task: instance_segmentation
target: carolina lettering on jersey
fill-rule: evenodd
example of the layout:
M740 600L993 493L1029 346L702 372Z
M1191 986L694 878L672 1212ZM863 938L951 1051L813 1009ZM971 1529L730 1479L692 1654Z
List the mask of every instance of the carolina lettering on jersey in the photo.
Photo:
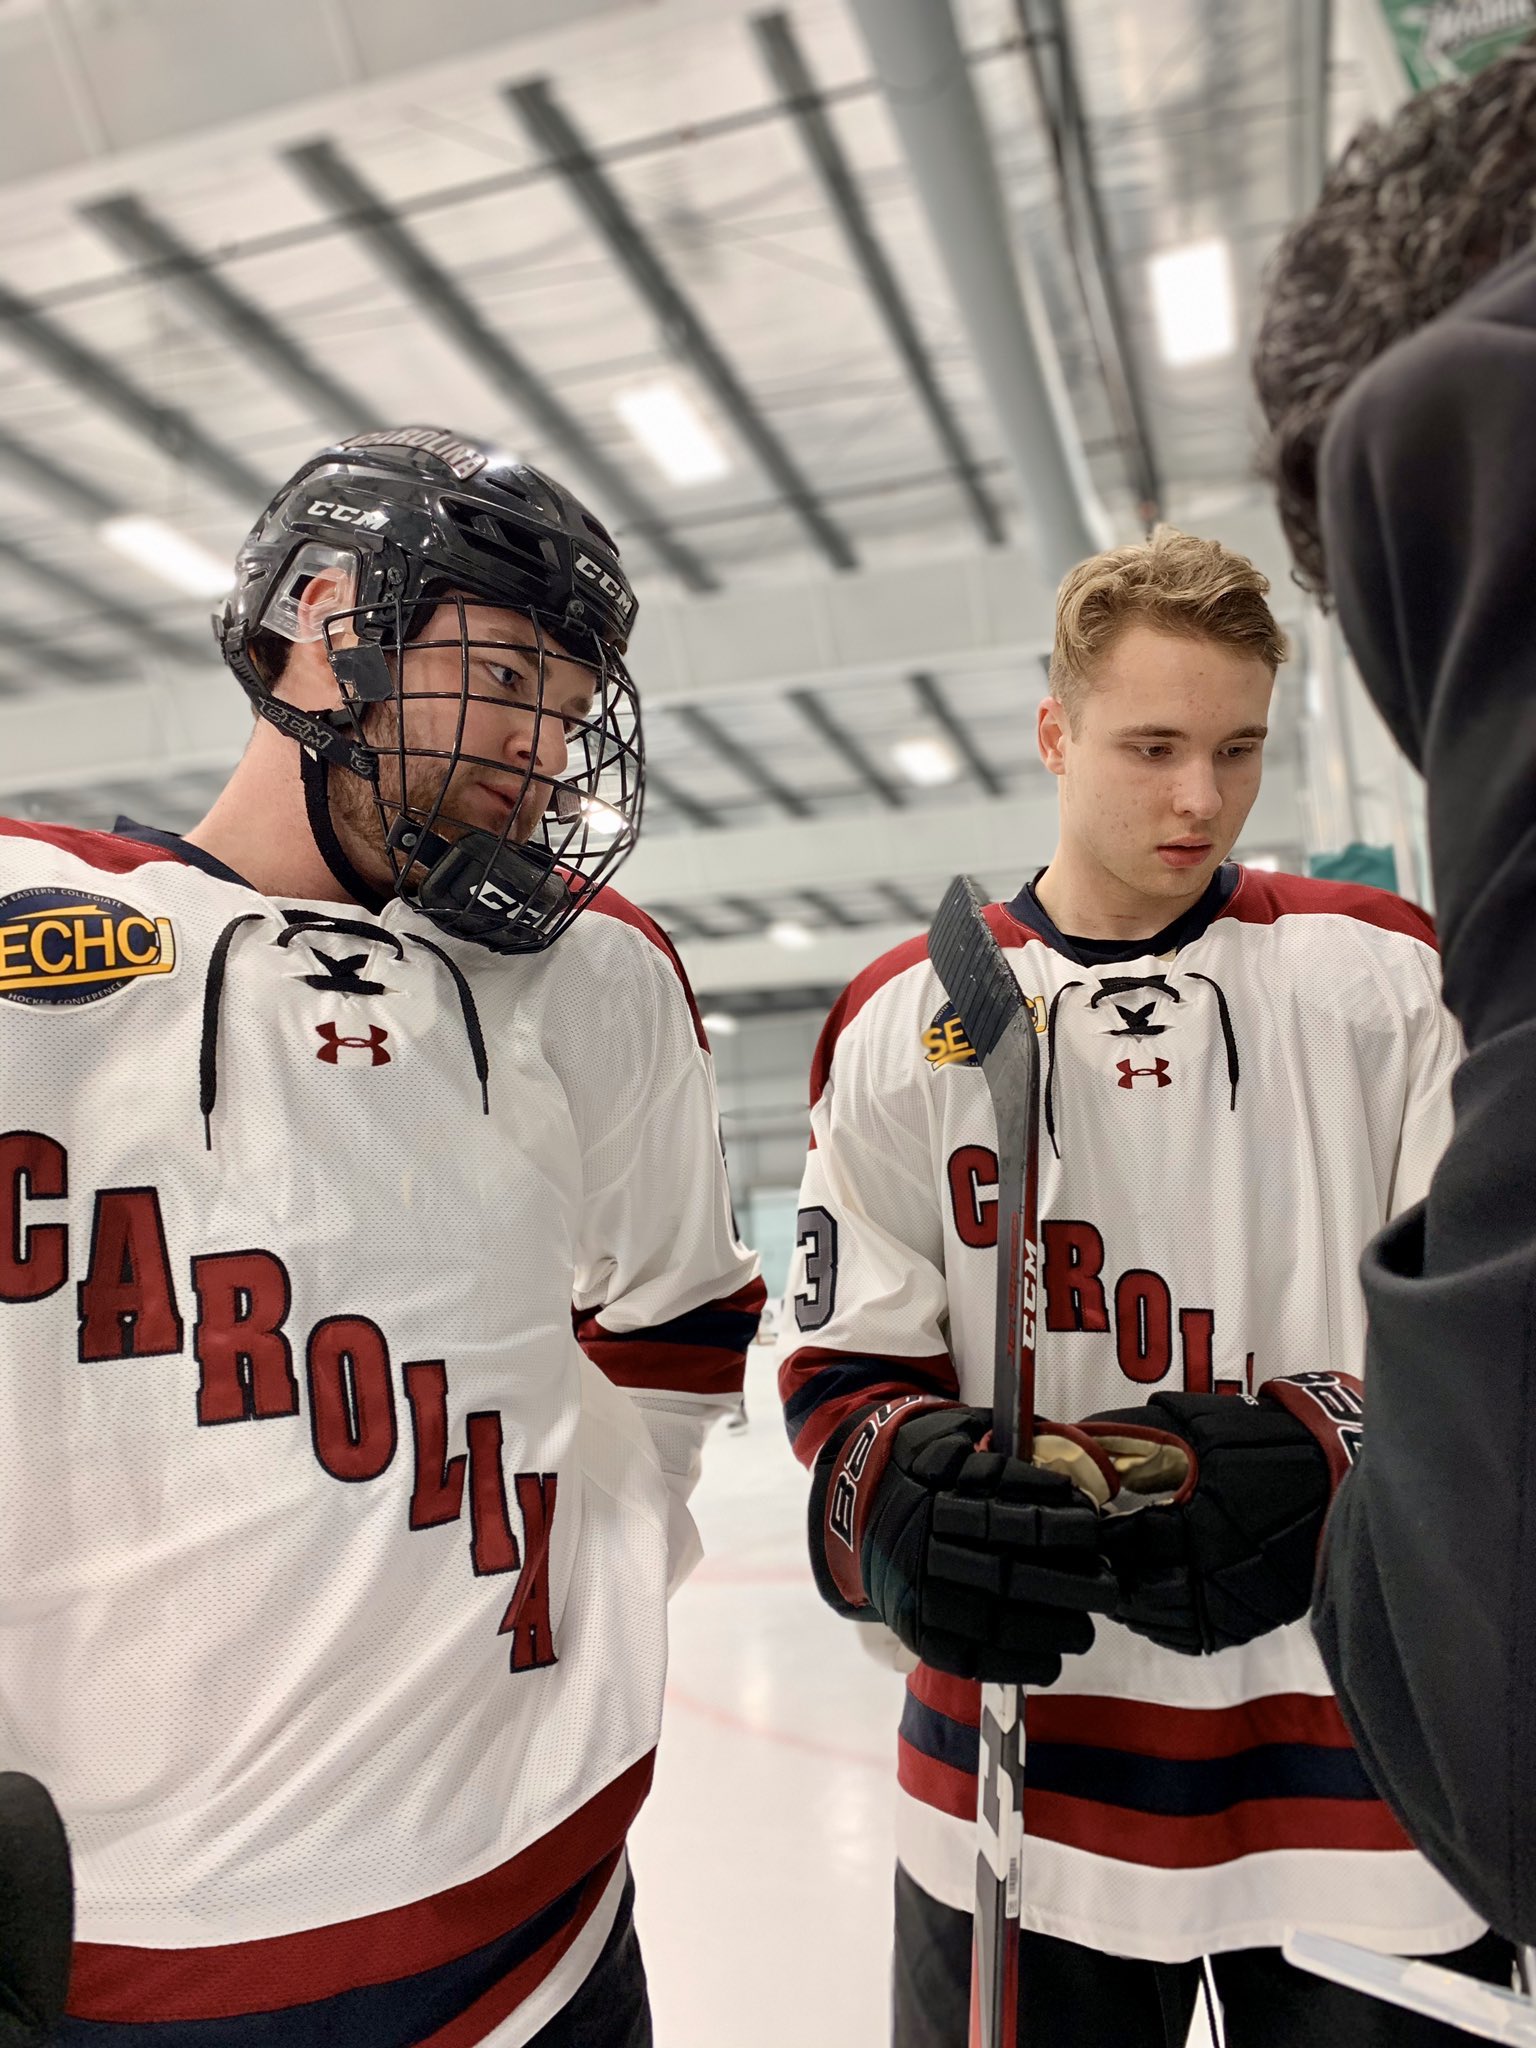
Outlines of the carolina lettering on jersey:
M520 1673L556 1662L546 1564L559 1475L519 1471L512 1482L522 1543L515 1532L502 1461L503 1425L499 1411L481 1411L466 1417L467 1452L445 1463L449 1427L447 1366L439 1360L405 1364L401 1375L415 1444L408 1522L413 1531L460 1519L468 1464L472 1568L475 1575L520 1574L497 1632L511 1635L510 1670ZM198 1427L297 1416L302 1404L287 1321L292 1301L286 1269L276 1253L255 1249L192 1257L192 1355L200 1371L187 1418ZM77 1288L80 1363L184 1356L183 1327L156 1189L138 1188L97 1191L86 1271ZM333 1480L354 1484L379 1480L394 1462L400 1432L388 1338L371 1318L349 1313L321 1318L303 1340L311 1440L316 1466ZM69 1276L68 1231L64 1224L33 1222L30 1204L61 1200L69 1189L65 1147L44 1133L0 1133L0 1306L30 1303L58 1289Z
M1080 1220L1050 1219L1042 1225L1045 1326L1050 1333L1113 1332L1118 1363L1128 1379L1147 1386L1166 1380L1177 1358L1182 1367L1182 1390L1190 1392L1251 1393L1254 1383L1254 1350L1246 1350L1242 1373L1213 1378L1215 1315L1208 1307L1175 1306L1169 1282L1151 1269L1131 1267L1106 1285L1104 1236L1095 1224ZM951 1153L946 1172L955 1232L961 1244L971 1250L992 1252L997 1241L997 1201L982 1192L997 1185L998 1164L995 1152L985 1146L965 1145Z

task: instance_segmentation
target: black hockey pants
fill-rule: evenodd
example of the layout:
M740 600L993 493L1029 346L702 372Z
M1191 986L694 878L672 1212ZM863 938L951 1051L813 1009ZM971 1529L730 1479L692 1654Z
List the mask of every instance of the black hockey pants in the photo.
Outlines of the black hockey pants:
M1028 1931L1023 1938L1020 2037L1023 2048L1184 2048L1200 1993L1201 1963L1161 1964L1118 1957ZM1215 1956L1212 1962L1228 2048L1467 2048L1468 2035L1300 1971L1286 1962L1278 1949L1254 1949ZM893 2048L967 2048L971 1958L971 1918L932 1899L897 1868ZM1467 1949L1430 1959L1501 1987L1509 1985L1514 1953L1509 1944L1489 1934Z
M653 2037L643 1963L633 1918L634 1885L632 1876L627 1879L610 1934L591 1971L567 2005L529 2041L528 2048L653 2048Z

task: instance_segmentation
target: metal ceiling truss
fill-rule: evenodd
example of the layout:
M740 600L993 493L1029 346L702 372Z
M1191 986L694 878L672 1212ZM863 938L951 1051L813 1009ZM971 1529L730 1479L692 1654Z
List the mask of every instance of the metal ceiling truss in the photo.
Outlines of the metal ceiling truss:
M89 402L100 407L166 457L198 475L248 510L267 501L271 485L241 458L208 435L187 413L152 398L103 358L79 342L8 287L0 283L0 334Z
M815 815L813 804L780 780L763 763L756 753L725 730L714 715L695 705L672 704L668 707L669 713L697 742L716 754L753 787L795 818L808 818Z
M1007 537L999 512L984 487L977 465L941 386L894 271L875 233L853 171L840 145L787 13L775 12L754 17L751 25L766 65L847 242L853 258L896 351L904 365L978 527L988 544L1001 545Z
M1145 401L1104 216L1064 0L1015 0L1026 62L1033 81L1054 164L1070 254L1138 514L1148 530L1162 515L1163 488L1152 440Z
M851 542L825 512L810 485L671 276L612 181L541 78L506 88L505 97L529 136L562 177L569 192L657 320L666 343L691 366L828 561L839 570L852 570L859 565Z
M1032 523L1035 555L1051 582L1104 544L1109 526L1092 481L1040 283L1014 239L988 134L949 0L847 0L872 61L932 239Z
M82 205L80 215L136 266L152 269L152 281L165 286L197 320L216 331L225 342L252 361L283 390L346 435L388 425L367 401L323 368L253 300L233 288L212 264L199 256L133 194L123 194Z
M953 710L937 680L927 672L914 672L909 680L922 708L949 740L972 774L990 797L1004 794L1005 784L975 744L968 728Z
M927 926L933 911L924 908L908 890L895 883L880 883L875 885L877 893L887 902L899 917L907 918L921 926Z
M100 617L154 653L174 661L189 662L202 658L203 646L167 628L135 605L104 597L98 587L35 555L10 539L0 536L0 562L61 595L75 612L86 618Z
M663 774L648 757L645 768L646 793L653 794L696 827L706 830L723 828L723 821L718 812L686 791L670 777Z
M0 629L0 654L22 656L29 665L36 665L77 682L94 683L115 680L111 675L104 673L102 663L9 620ZM36 686L29 680L26 686L30 690Z
M0 469L30 484L63 514L96 525L122 513L126 509L118 499L101 489L97 484L55 463L52 458L15 439L8 431L0 428Z
M788 699L820 738L846 761L859 780L889 808L902 808L906 800L903 792L891 777L875 764L864 745L843 727L814 692L804 689L794 689L787 692Z
M501 335L493 331L459 286L330 142L321 140L289 149L285 157L312 195L329 208L429 322L440 330L466 359L582 472L600 494L599 511L605 516L621 515L689 590L702 592L718 588L717 579L699 556L676 537L659 511L600 448L577 417Z
M1330 94L1330 64L1333 17L1332 0L1297 0L1293 10L1293 59L1296 75L1296 123L1292 170L1292 206L1298 217L1312 207L1327 173Z

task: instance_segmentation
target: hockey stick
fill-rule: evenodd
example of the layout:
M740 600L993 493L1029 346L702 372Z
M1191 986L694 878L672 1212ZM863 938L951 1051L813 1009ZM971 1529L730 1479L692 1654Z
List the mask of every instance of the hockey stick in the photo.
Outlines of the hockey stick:
M981 1065L995 1112L998 1146L998 1225L992 1445L1005 1455L1029 1460L1033 1446L1036 1313L1038 1278L1039 1054L1032 1014L984 916L985 895L969 877L957 876L946 893L928 935L928 954ZM1024 1694L1017 1685L988 1684L982 1687L978 1800L978 1851L970 2027L970 2048L1017 2048L1023 1841Z
M1315 1933L1298 1931L1286 1936L1282 1950L1288 1961L1320 1976L1484 2039L1507 2044L1509 2048L1536 2048L1536 2004L1529 1993L1502 1989L1429 1962L1377 1953ZM1522 1950L1522 1973L1528 1984L1532 1981L1531 1951Z

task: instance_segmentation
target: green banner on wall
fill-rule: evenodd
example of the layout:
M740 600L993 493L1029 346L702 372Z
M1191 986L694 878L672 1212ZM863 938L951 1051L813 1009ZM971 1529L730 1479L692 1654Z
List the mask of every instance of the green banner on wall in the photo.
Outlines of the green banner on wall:
M1507 48L1536 31L1536 0L1382 0L1382 4L1412 86L1421 89L1473 74Z

